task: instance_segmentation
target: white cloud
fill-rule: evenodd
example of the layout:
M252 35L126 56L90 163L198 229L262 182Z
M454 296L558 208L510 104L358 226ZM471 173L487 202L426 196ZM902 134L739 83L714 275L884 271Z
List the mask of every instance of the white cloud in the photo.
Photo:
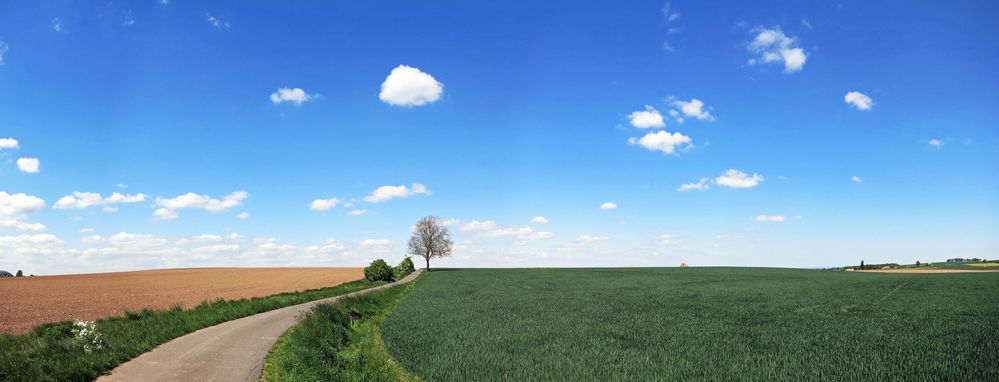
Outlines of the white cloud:
M314 94L310 95L300 88L280 88L270 95L270 100L275 104L279 104L285 102L290 102L299 105L305 102L311 101L318 96Z
M236 216L237 219L245 220L250 218L251 216L251 214L247 212L243 211L245 212L242 212L237 215Z
M115 185L117 186L115 187L122 189L128 188L128 185L123 183L119 183Z
M459 229L461 231L477 231L492 230L497 228L498 224L493 221L477 221L477 220L462 225Z
M787 219L782 215L758 215L750 218L750 219L754 221L761 222L783 222Z
M10 194L0 190L0 230L35 231L41 231L47 228L39 223L30 223L26 221L28 215L32 214L44 208L45 204L44 200L37 197L22 193Z
M82 234L87 233L92 233L96 231L95 228L90 227L86 227L85 228L81 228L78 232Z
M443 89L443 84L439 82L431 75L416 68L405 65L400 65L394 68L381 85L380 100L391 105L400 106L418 106L432 103L440 99Z
M670 114L675 116L681 113L684 117L693 118L700 120L714 121L714 118L707 109L705 104L701 100L694 98L689 101L677 100L671 102L671 105L675 107L678 112ZM683 118L678 118L677 121L681 123L683 122Z
M644 111L633 111L628 117L631 124L633 126L640 129L653 128L660 128L665 127L664 119L661 113L652 106L646 105Z
M362 199L369 203L376 203L396 198L404 198L415 195L431 195L432 193L425 185L418 183L413 183L411 188L403 185L395 186L381 186Z
M714 183L732 188L751 188L756 186L764 180L763 176L755 173L751 176L749 176L745 173L734 169L729 169L721 176L714 179Z
M928 142L929 145L934 147L935 148L940 148L943 144L943 142L941 140L937 139L930 139Z
M8 49L8 45L2 41L0 41L0 64L3 64L4 60L4 55L7 53Z
M675 152L677 146L684 145L691 146L691 138L678 132L670 134L668 131L659 131L657 132L651 132L638 139L633 137L628 140L629 144L639 145L651 151L661 151L667 154L671 154Z
M16 162L18 169L23 172L28 173L38 173L39 171L40 163L38 158L18 158Z
M236 191L220 199L216 199L209 196L192 193L183 194L173 198L156 198L155 204L161 207L154 212L154 218L157 220L168 220L177 218L176 210L181 209L202 209L206 211L214 213L223 211L240 205L248 196L247 191Z
M531 219L531 222L541 224L546 224L550 222L543 216L538 216Z
M850 180L854 183L862 183L863 180L858 176L852 176Z
M310 209L318 211L326 211L334 207L343 202L339 199L334 197L335 198L323 199L317 199L311 202L309 206Z
M386 247L390 245L391 241L387 239L365 239L360 242L358 246L368 248L375 247Z
M616 203L612 202L604 202L598 207L602 210L606 210L615 209L618 207Z
M99 235L92 235L90 236L84 237L80 239L80 242L86 244L98 244L104 242L105 239Z
M747 45L748 51L756 56L748 60L748 64L753 65L758 65L776 63L783 63L785 73L793 73L802 70L807 60L807 52L798 46L797 38L785 35L778 27L771 29L761 27L752 30L756 34L752 41Z
M369 210L361 209L356 209L348 212L348 215L353 216L358 216L366 214L368 211Z
M577 242L586 243L591 243L596 242L605 241L609 240L609 237L603 236L592 236L588 234L584 234L579 236L575 239Z
M691 190L699 191L703 191L709 189L710 187L708 183L710 179L705 177L696 182L682 184L677 190L678 192L693 191Z
M65 29L64 28L59 18L54 18L51 22L52 29L56 32L61 32Z
M206 14L206 21L212 26L217 29L228 30L231 25L227 20L223 20L210 14Z
M19 147L19 143L16 139L12 138L0 138L0 150L5 149L18 149Z
M873 100L868 96L860 92L856 91L849 91L844 97L844 102L854 107L859 110L866 111L871 110L874 104Z
M549 232L535 232L530 226L518 227L502 227L495 222L490 220L484 221L476 221L478 220L461 225L458 231L471 233L474 237L479 238L515 237L520 240L534 240L545 239L553 237L555 233Z
M679 242L675 236L671 234L662 234L661 236L660 234L658 240L660 244L665 245L674 245L679 243Z
M164 208L160 208L155 210L153 215L155 220L168 220L177 219L178 215L175 210Z
M127 195L116 192L105 198L99 193L74 191L72 195L67 195L57 200L53 207L56 209L82 209L94 206L109 206L120 203L136 203L145 201L148 196L143 194Z

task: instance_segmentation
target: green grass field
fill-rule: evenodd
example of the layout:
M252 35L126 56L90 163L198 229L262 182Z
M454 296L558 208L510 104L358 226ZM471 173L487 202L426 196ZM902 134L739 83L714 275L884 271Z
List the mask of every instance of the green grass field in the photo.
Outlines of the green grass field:
M382 337L393 358L422 379L438 381L481 380L809 380L999 380L999 274L865 274L850 272L747 268L636 269L479 269L434 271L422 279L381 325Z

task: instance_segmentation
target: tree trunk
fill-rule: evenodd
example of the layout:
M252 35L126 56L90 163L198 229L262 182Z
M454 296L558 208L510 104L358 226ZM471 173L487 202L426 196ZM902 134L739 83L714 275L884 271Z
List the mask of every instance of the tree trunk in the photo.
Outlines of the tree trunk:
M426 269L429 273L430 269L429 262L429 257L427 257L425 258L426 262Z

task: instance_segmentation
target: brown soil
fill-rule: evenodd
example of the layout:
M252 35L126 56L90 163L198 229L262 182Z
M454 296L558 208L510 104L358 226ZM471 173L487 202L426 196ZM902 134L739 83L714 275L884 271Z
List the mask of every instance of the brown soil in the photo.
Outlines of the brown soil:
M999 272L999 270L993 269L972 270L956 269L925 269L903 268L898 269L870 270L855 271L857 272L874 273L924 273L928 274L935 273L984 273Z
M0 279L0 301L4 306L0 311L0 332L25 333L38 324L68 320L89 320L122 314L127 310L133 311L145 308L162 309L178 304L185 308L191 308L203 301L221 298L229 300L270 295L279 293L334 286L345 282L363 278L362 268L200 268L196 269L175 269L95 274L9 278Z

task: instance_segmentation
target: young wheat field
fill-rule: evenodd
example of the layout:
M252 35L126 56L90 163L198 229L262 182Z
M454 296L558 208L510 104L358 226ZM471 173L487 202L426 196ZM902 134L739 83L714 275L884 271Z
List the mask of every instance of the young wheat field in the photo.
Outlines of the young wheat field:
M999 380L999 274L890 274L758 268L647 268L641 269L471 269L435 271L425 276L381 325L384 342L393 356L408 370L427 380L676 380L703 379L740 380L856 380Z

